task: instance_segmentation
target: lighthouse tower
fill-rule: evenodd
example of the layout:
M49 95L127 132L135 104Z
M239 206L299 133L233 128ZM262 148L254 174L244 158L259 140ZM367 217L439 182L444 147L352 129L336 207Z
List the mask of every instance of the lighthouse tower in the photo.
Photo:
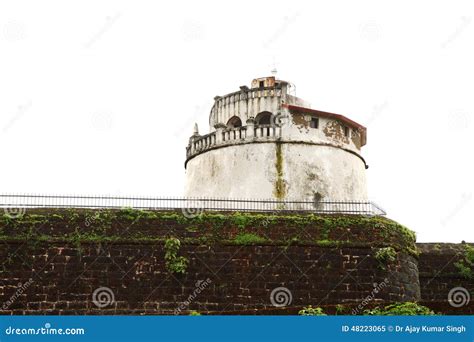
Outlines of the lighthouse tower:
M366 178L365 172L367 165L361 154L361 147L366 144L366 128L342 115L311 109L308 103L293 95L291 83L271 77L253 79L250 87L242 85L238 91L222 96L215 96L209 119L210 133L201 136L196 125L186 150L186 197L243 198L289 200L311 200L316 199L342 201L349 200L358 201L367 199Z

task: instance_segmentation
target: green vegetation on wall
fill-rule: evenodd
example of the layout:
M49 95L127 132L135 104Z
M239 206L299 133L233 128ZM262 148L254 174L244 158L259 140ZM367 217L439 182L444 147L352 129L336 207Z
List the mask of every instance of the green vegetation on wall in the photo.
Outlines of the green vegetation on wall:
M165 241L165 253L166 267L169 272L173 273L184 274L186 271L189 262L188 259L182 256L177 256L181 246L181 243L179 239L173 237L169 238Z
M375 259L379 262L380 268L385 269L387 265L396 261L397 257L397 253L394 248L390 247L384 247L378 249L375 254Z
M168 237L173 236L185 245L239 244L243 245L264 243L270 245L279 245L286 249L292 246L318 246L322 248L364 247L382 248L389 246L397 253L404 252L416 256L415 234L392 220L381 217L368 217L349 215L284 214L278 213L261 214L257 213L226 213L206 212L194 217L187 217L179 211L164 212L128 209L115 210L51 209L30 209L21 217L11 218L6 215L0 215L0 241L26 241L30 243L65 242L78 246L88 243L144 243L165 244Z
M402 303L396 303L386 306L383 308L375 307L377 308L366 310L364 311L364 315L376 315L393 316L410 315L408 316L421 315L434 315L433 311L426 307L413 302L406 302Z
M467 279L472 280L474 279L474 247L470 245L466 244L464 248L465 248L464 254L462 259L454 264L454 265L457 269L460 275Z
M235 244L240 245L245 245L260 244L264 243L268 240L255 234L249 233L240 233L235 237L234 242Z
M384 307L376 307L372 309L364 310L362 314L372 316L372 315L387 316L403 316L426 315L436 315L431 309L414 302L405 302L403 303L396 303L388 305ZM299 311L298 314L304 316L324 316L326 315L324 311L321 307L316 307L308 306ZM345 310L344 306L336 305L336 315L343 314Z
M302 316L326 316L322 308L318 307L314 308L312 306L308 306L299 311L298 314Z

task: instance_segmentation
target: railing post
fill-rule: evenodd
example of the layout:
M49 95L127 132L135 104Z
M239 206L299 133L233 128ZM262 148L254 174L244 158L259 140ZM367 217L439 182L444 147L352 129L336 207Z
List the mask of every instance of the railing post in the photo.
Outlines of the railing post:
M250 139L254 137L255 135L255 120L253 117L249 117L246 121L247 128L246 131L246 138L250 138Z
M223 141L223 134L224 130L226 127L226 125L221 123L217 123L219 124L214 125L214 127L216 130L216 144L221 144Z

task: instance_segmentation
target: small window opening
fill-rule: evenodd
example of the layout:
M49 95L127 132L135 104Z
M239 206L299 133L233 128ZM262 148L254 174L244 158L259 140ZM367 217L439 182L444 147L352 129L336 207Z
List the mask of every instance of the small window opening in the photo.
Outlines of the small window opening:
M255 117L255 121L257 125L267 125L271 124L272 114L273 113L267 112L261 112Z
M344 126L344 135L347 137L349 137L350 130L349 129L347 126Z
M264 88L264 81L259 81L259 86L260 88Z
M317 129L319 126L319 119L317 118L311 118L310 125L311 128L313 128Z
M242 123L240 118L236 116L233 116L233 117L229 119L227 123L227 127L231 128L235 128L242 127Z

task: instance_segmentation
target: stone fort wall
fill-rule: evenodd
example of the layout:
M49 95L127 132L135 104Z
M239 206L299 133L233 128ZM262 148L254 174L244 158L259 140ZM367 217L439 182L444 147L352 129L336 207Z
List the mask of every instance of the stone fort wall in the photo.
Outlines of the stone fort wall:
M339 304L349 308L366 307L399 301L441 300L444 294L436 291L441 285L454 286L457 282L447 276L426 285L426 275L436 267L428 253L422 252L419 263L412 234L407 229L388 219L350 216L277 215L206 213L193 217L186 217L180 212L148 212L128 210L29 210L24 216L13 219L3 216L0 221L1 257L0 314L186 314L193 310L209 314L268 313L282 312L295 313L304 306L332 306ZM393 249L393 258L383 257L387 248ZM369 296L373 297L368 304L363 301ZM463 284L472 288L472 282Z

